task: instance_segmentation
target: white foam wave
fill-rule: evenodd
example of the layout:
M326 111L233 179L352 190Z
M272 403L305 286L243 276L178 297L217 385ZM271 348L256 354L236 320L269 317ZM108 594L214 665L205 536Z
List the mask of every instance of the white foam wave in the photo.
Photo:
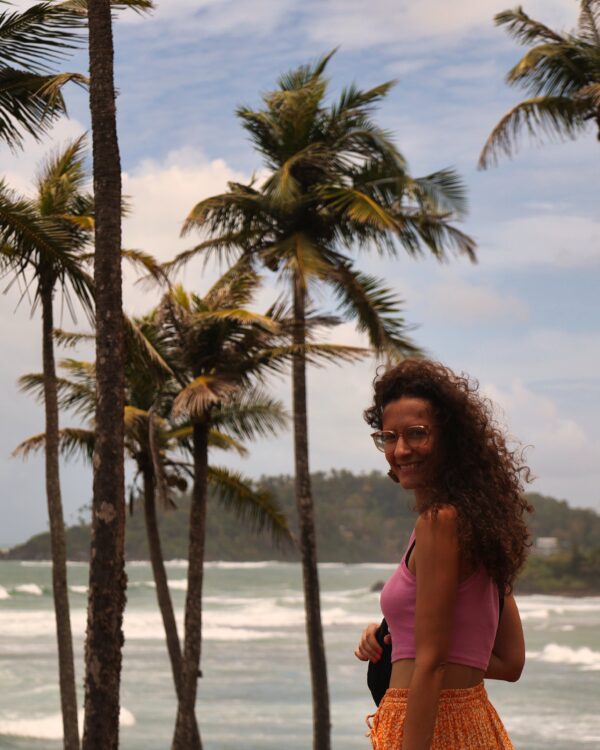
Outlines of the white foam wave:
M183 568L187 569L188 565L188 561L184 559L173 559L165 562L165 565L176 568Z
M69 590L74 593L81 594L87 594L89 588L85 585L69 585Z
M175 579L173 580L169 580L168 583L169 588L180 591L187 591L187 579Z
M217 641L248 641L269 639L282 638L288 637L286 632L280 631L274 631L247 629L246 628L208 627L203 629L203 639Z
M588 597L574 598L553 596L537 595L530 595L526 596L517 596L517 600L521 614L529 615L530 618L543 617L550 615L561 615L595 613L600 612L600 597ZM544 616L540 613L546 613Z
M26 584L21 584L14 587L13 590L14 592L22 594L28 594L36 596L40 596L43 595L43 590L38 584L32 583Z
M584 647L574 648L554 643L545 645L542 651L528 653L529 657L546 663L563 664L578 666L584 671L600 671L600 652L592 650L588 647Z
M52 610L41 611L17 610L0 611L0 632L4 638L29 639L55 635L55 616ZM86 614L85 609L71 609L71 624L74 635L83 636L85 630Z
M286 563L281 563L277 561L262 561L244 562L222 561L210 561L205 563L205 567L209 569L221 569L225 570L234 569L262 569L273 566L279 566L286 565Z
M0 600L5 600L10 598L10 594L8 592L4 587L0 585Z
M63 736L62 725L62 716L59 714L30 716L26 718L8 714L5 718L0 717L0 735L48 740L61 740ZM124 727L130 727L136 724L135 716L123 706L120 710L120 725ZM79 713L79 725L83 726L83 712L82 709Z

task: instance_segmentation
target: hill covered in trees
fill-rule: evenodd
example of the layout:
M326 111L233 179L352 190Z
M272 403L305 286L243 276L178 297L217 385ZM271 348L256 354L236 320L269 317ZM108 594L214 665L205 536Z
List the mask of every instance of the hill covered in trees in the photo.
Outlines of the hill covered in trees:
M317 514L319 558L321 562L393 562L398 560L415 523L411 496L378 472L356 475L346 470L312 474ZM551 556L532 555L519 583L519 591L581 593L600 592L600 515L591 510L570 507L567 502L530 492L527 496L536 510L529 520L533 539L541 537L556 537L560 548ZM293 547L275 547L270 539L220 505L218 497L210 497L207 542L207 559L236 561L269 560L295 560L299 557ZM185 558L187 546L188 497L182 494L177 503L177 509L164 512L160 517L160 529L165 559ZM140 499L127 519L126 552L128 559L149 559ZM262 477L260 484L271 489L289 519L291 528L296 532L296 517L293 493L293 478L286 476ZM10 550L7 556L13 559L48 559L50 555L48 533L42 533ZM68 557L73 560L87 560L89 553L89 525L83 522L67 530Z

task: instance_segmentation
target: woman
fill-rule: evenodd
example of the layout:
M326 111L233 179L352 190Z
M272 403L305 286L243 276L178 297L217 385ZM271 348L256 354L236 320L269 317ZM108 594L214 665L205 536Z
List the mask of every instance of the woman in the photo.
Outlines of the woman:
M370 734L374 750L481 750L514 748L486 693L483 678L517 681L524 665L525 649L521 623L511 584L525 560L529 537L523 514L532 510L522 495L523 484L530 476L519 451L512 451L494 421L491 404L477 393L478 385L433 361L409 359L383 373L375 382L374 404L365 413L365 419L376 431L371 435L390 466L388 475L405 489L414 491L417 520L403 560L382 591L380 604L389 626L392 649L391 683L373 719ZM376 622L365 628L355 654L361 660L379 661L382 652L375 636Z

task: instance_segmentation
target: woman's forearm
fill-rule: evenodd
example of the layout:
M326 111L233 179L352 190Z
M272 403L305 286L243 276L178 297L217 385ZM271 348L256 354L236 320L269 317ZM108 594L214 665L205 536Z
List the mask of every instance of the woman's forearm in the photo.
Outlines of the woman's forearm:
M485 675L485 679L492 679L509 681L513 682L519 679L522 669L522 663L516 663L512 660L503 659L498 655L492 652L488 666Z
M439 697L443 682L445 670L444 666L421 666L417 663L411 678L404 727L403 741L401 750L430 750L436 720Z

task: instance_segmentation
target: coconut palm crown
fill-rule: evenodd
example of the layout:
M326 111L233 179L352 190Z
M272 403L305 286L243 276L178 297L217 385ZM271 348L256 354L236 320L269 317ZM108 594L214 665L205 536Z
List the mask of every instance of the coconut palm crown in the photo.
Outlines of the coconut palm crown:
M531 47L508 73L506 79L509 84L523 87L531 96L523 100L502 117L489 136L480 156L479 166L485 168L496 162L500 154L511 156L514 152L518 135L524 131L535 137L573 138L588 128L591 122L597 129L600 141L600 0L581 0L577 29L571 33L561 33L528 16L521 7L495 15L495 24L502 26L520 43Z
M191 210L184 225L184 235L198 229L207 239L177 257L172 265L177 267L198 254L208 257L215 254L229 261L244 255L251 263L263 266L279 274L283 281L294 278L305 290L311 281L324 282L332 288L341 310L348 318L356 318L375 348L398 354L410 348L398 314L398 299L374 278L356 270L346 252L374 248L381 254L395 256L401 248L414 256L429 252L442 261L453 251L475 258L475 242L453 224L466 210L465 192L461 181L452 169L441 170L422 178L411 178L405 160L386 131L376 125L371 116L374 106L384 99L394 83L388 82L365 92L351 85L344 90L336 103L326 106L327 80L323 75L331 53L312 66L303 66L279 79L279 89L264 95L264 109L239 108L237 113L268 170L266 180L253 179L249 184L230 183L227 192L202 201Z

